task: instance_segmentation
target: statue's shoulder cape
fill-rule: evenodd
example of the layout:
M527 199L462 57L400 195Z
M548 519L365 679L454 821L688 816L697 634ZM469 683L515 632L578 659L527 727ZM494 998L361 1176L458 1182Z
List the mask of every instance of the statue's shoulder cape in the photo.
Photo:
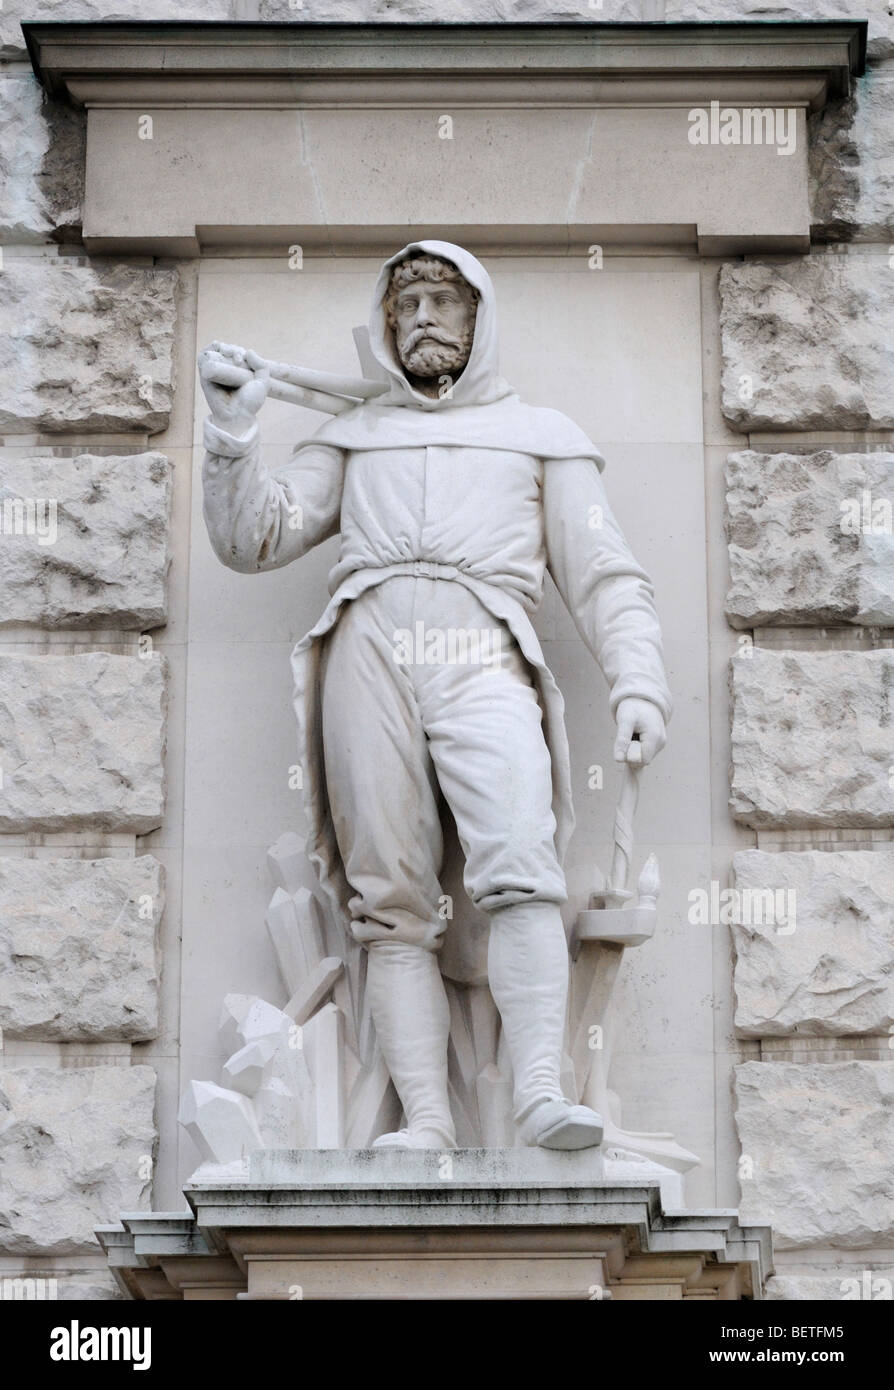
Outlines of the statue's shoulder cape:
M483 405L462 405L430 411L368 401L327 421L313 436L301 440L297 448L309 443L322 443L350 451L429 447L475 447L523 453L540 458L591 458L601 472L605 462L602 454L574 422L557 410L526 405L515 394Z

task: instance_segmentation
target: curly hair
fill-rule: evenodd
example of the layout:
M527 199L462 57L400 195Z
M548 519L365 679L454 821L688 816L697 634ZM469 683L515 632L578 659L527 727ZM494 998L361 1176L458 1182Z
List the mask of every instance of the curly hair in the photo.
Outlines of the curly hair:
M458 281L467 286L470 293L473 318L480 298L479 292L469 283L453 263L443 258L427 254L408 257L392 268L384 303L387 324L393 329L396 323L395 305L399 292L408 285L419 280L438 281Z

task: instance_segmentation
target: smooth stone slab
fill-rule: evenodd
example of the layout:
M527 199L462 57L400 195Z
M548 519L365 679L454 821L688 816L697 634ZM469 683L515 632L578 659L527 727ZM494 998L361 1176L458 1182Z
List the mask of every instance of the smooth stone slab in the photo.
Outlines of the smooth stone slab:
M0 371L6 384L0 415L0 431L7 433L79 431L161 431L168 423L172 400L177 271L124 265L72 266L60 260L7 258L0 282Z
M449 1186L483 1188L586 1188L599 1184L639 1185L658 1184L666 1208L678 1208L684 1205L682 1176L637 1155L609 1147L560 1153L531 1147L494 1149L416 1150L359 1149L349 1150L259 1150L250 1154L241 1176L252 1185L314 1188L339 1187L440 1187ZM194 1173L190 1184L201 1185L215 1180L213 1167L207 1166Z
M132 859L48 859L0 858L0 1028L6 1037L44 1041L148 1040L156 1035L158 1019L158 966L155 938L164 906L164 873L161 865L150 855Z
M838 623L881 625L894 623L894 556L890 531L883 526L894 505L894 453L840 454L827 450L811 454L763 453L748 450L730 454L726 464L728 545L731 581L726 602L726 616L733 627Z
M321 1186L334 1185L411 1185L445 1182L445 1168L450 1167L452 1180L484 1186L507 1184L536 1185L558 1183L585 1185L604 1180L604 1160L597 1149L565 1153L529 1148L506 1149L396 1150L370 1148L354 1150L261 1150L249 1156L248 1179L251 1183Z
M849 1250L894 1243L894 1185L891 1180L891 1154L894 1147L894 1062L852 1062L812 1064L749 1062L735 1068L736 1120L741 1147L740 1175L749 1159L752 1176L741 1180L740 1223L744 1226L766 1222L773 1227L775 1245L781 1250L824 1244Z
M19 460L0 456L0 517L4 520L0 554L0 624L28 622L56 628L108 625L143 630L162 625L167 619L166 579L170 562L169 531L173 467L163 454L153 452L121 457L84 454L74 458L38 458Z
M38 656L0 655L0 833L72 830L148 832L162 823L165 789L164 767L166 692L166 662L158 653L146 658L98 653L70 656Z
M56 1069L31 1065L0 1070L0 1253L32 1256L80 1253L97 1249L93 1228L117 1218L120 1211L148 1208L156 1130L154 1125L155 1075L153 1068L106 1066Z
M750 849L733 857L734 884L741 895L749 890L782 892L795 912L780 932L777 923L739 923L732 926L736 950L735 979L737 1032L746 1037L817 1036L887 1033L894 1021L894 850L768 853Z
M730 807L737 821L755 827L884 827L894 824L894 797L889 779L894 760L894 714L891 704L894 687L894 650L871 651L781 652L753 647L731 660L732 718Z
M720 269L723 413L732 425L743 431L770 429L796 430L885 429L894 427L894 359L888 346L894 337L894 277L888 273L886 256L815 254L796 261L728 263Z

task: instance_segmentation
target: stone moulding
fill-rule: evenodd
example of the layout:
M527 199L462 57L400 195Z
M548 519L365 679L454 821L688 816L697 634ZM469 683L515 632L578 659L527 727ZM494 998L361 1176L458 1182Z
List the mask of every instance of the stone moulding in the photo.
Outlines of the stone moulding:
M120 1286L129 1298L285 1300L299 1298L547 1298L625 1301L659 1296L690 1300L759 1298L773 1263L769 1228L741 1226L732 1211L670 1212L663 1210L657 1183L606 1179L592 1156L470 1149L441 1155L434 1151L416 1153L271 1151L255 1154L242 1175L192 1182L184 1190L192 1213L125 1214L119 1224L96 1231Z
M88 252L194 256L206 248L281 248L297 241L308 250L368 252L403 240L406 225L488 248L523 246L565 250L599 244L695 246L705 254L807 251L810 239L806 115L849 93L865 62L865 21L813 23L424 25L132 23L23 25L33 68L48 91L89 110L84 239ZM724 107L796 111L793 155L784 159L770 137L736 146L692 143L689 112ZM391 153L388 179L376 193L369 180L369 151L384 147ZM416 175L420 142L430 141L432 167L423 181ZM357 222L356 189L371 185L364 222ZM150 115L156 132L137 139L137 122ZM251 168L252 179L233 178L233 169ZM438 130L445 112L456 127Z

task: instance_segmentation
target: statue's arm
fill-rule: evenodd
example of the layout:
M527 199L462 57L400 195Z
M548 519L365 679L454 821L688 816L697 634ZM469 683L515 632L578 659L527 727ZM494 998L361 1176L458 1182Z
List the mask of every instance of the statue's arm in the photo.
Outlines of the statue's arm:
M670 718L672 702L664 667L660 629L651 581L634 557L611 510L599 472L591 459L545 459L543 482L544 527L549 570L581 636L602 669L609 686L611 711L621 725L635 707L620 708L625 701L648 701L659 710L664 723Z
M205 455L203 467L203 514L214 551L226 566L246 574L280 568L303 555L338 531L344 473L344 451L328 445L310 443L297 449L289 463L268 472L261 459L257 422L246 434L237 437L208 420L205 425Z

